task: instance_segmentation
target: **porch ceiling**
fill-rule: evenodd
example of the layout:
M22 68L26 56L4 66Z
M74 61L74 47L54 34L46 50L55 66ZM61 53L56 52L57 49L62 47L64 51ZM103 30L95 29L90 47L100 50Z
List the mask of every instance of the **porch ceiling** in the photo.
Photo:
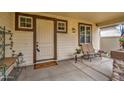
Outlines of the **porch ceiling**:
M97 24L100 23L110 20L115 19L119 17L123 17L124 16L124 12L49 12L49 14L53 14L63 16L71 17L81 19L86 19L84 20L89 21Z

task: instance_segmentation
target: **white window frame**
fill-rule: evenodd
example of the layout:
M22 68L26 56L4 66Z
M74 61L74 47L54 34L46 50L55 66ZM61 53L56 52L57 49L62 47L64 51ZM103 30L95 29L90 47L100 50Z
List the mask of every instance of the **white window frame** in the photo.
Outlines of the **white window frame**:
M84 36L84 39L85 37L84 43L92 43L92 25L82 24L84 23L80 24L79 25L79 44L84 44L80 42L80 35L81 37L80 30L81 30L80 27L83 26L84 26L85 30L84 34L85 32ZM87 32L86 28L89 27L90 27L90 42L87 42L87 34L86 31Z
M18 27L24 29L33 29L33 18L32 17L24 16L20 15L18 19ZM30 18L31 20L31 24L30 22L31 26L32 27L22 27L21 24L21 20L19 20L23 17L24 18Z

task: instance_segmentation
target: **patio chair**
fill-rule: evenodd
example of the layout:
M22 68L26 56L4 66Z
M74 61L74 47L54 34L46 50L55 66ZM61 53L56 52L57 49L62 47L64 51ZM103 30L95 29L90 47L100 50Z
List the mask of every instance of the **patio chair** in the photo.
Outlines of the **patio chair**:
M83 55L84 58L90 59L91 62L91 56L92 56L90 52L87 44L83 44L82 43L81 48Z
M97 54L100 58L101 56L102 55L98 52L96 52L92 45L93 44L88 43L87 44L83 44L82 43L81 48L84 58L87 57L90 61L91 63L91 59L94 57L97 57Z

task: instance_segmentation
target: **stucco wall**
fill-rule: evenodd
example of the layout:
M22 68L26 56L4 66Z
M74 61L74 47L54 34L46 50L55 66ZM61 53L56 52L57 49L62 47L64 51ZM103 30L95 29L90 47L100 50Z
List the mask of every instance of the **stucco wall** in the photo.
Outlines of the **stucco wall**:
M66 59L74 56L71 55L74 53L75 48L79 47L78 46L78 22L86 23L94 25L93 26L93 30L92 34L93 44L95 49L99 49L99 44L98 46L99 42L99 32L98 32L96 27L95 24L94 24L90 22L79 19L76 19L68 17L58 16L45 13L31 13L29 14L34 14L46 16L57 18L61 19L68 20L68 32L67 34L61 33L57 33L57 50L58 60L61 60ZM9 28L12 29L12 30L14 34L14 48L16 51L16 53L21 52L24 54L24 58L26 62L27 65L29 65L33 64L33 34L32 32L16 31L15 30L15 23L14 19L15 17L14 13L7 13L1 14L0 12L0 24L3 25L4 25ZM76 33L72 33L72 28L75 28L76 29Z
M104 37L106 38L101 38L100 41L100 48L105 51L110 52L112 50L120 49L119 37Z

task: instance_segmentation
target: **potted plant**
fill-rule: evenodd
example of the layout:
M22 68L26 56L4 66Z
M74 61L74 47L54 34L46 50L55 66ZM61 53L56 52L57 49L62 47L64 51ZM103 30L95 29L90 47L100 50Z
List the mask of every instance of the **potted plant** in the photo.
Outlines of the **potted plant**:
M81 49L80 48L76 48L75 51L74 55L75 63L77 63L77 59L79 55L77 54L81 54Z
M121 36L120 40L119 38L120 44L120 45L124 50L124 34L123 36Z
M81 53L81 49L79 48L74 49L76 50L76 54L80 54Z

